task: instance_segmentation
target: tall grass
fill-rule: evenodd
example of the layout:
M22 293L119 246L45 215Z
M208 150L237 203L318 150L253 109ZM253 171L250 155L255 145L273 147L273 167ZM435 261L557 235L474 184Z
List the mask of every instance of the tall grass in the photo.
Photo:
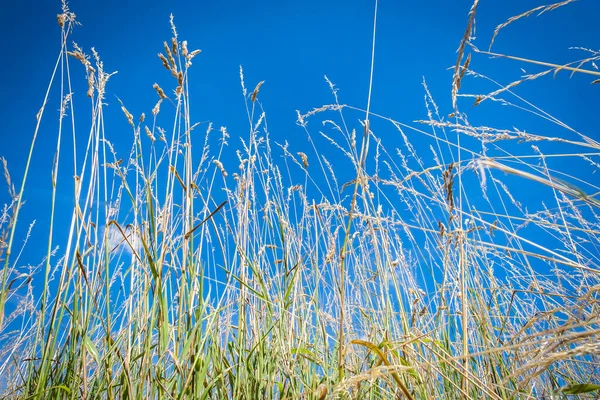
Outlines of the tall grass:
M460 89L471 76L493 81L469 68L471 57L483 57L471 39L478 3L474 1L454 70L451 116L442 115L424 83L427 118L409 125L341 102L330 80L333 103L299 114L297 123L306 135L312 153L296 151L271 139L260 97L261 82L249 91L240 68L241 91L247 108L248 132L239 142L230 138L226 129L198 123L190 113L189 97L194 85L187 74L197 56L178 35L171 19L172 35L159 58L173 82L167 89L154 84L157 96L148 115L134 116L120 104L133 139L128 155L117 154L104 124L105 90L110 78L97 54L66 45L76 19L65 3L58 19L63 41L49 87L61 87L61 110L52 175L52 204L46 255L42 264L27 271L20 267L15 234L27 189L25 172L20 189L15 191L4 163L11 200L0 215L1 311L0 385L6 398L247 398L361 398L546 398L570 395L592 398L598 394L600 341L599 304L600 287L598 189L588 174L572 175L556 167L557 161L584 162L590 172L599 169L600 145L512 92L515 85L563 70L596 75L585 67L600 58L594 51L583 62L561 66L542 62L548 69L484 94L466 94ZM469 100L501 102L552 123L565 135L552 137L470 124L460 105ZM90 125L76 127L71 92L81 68L88 82ZM55 224L57 186L72 187L73 206L69 228ZM58 174L61 150L68 136L82 145L74 145L72 174ZM521 204L524 184L544 201ZM28 160L34 156L37 131L47 111L42 105ZM393 135L401 139L401 147L387 147L384 138ZM533 11L544 12L568 5L568 1ZM318 119L325 125L322 131L311 128ZM56 253L57 242L67 245Z

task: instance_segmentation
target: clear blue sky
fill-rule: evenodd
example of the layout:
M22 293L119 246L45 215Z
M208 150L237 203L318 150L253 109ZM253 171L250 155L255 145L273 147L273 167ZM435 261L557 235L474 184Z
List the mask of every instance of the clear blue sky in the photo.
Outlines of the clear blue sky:
M306 111L333 101L323 76L327 75L338 87L341 102L361 107L366 106L374 2L361 0L329 1L149 1L109 0L104 2L72 1L70 7L81 24L72 37L87 53L92 46L100 53L107 71L119 71L110 81L106 99L110 106L106 116L107 133L126 152L131 140L119 144L118 135L131 133L118 107L117 95L137 118L144 111L148 116L156 98L152 83L171 80L155 55L162 50L162 40L170 40L169 14L174 15L180 38L204 52L195 59L190 79L195 121L211 120L216 127L227 125L234 145L236 136L247 134L247 122L239 79L239 65L244 67L247 86L251 88L259 81L266 80L259 96L267 112L272 139L281 142L288 140L299 151L307 148L305 136L296 123L296 110ZM471 0L402 1L380 0L372 107L373 111L406 123L425 118L422 82L424 76L444 115L451 112L450 93L452 72L448 70L456 61L456 49L465 30ZM2 8L4 17L0 29L0 107L2 118L0 129L0 155L7 158L15 183L20 183L35 120L59 49L60 33L55 17L60 11L60 0L7 1ZM600 0L583 0L549 13L517 22L502 32L495 44L495 51L562 64L582 57L568 47L578 46L596 49L600 46L598 22ZM519 88L518 92L545 110L587 135L599 140L597 116L600 99L600 85L590 85L591 77L562 73ZM50 168L55 147L56 117L49 114L41 132L25 198L27 202L21 220L23 230L33 218L39 220L32 241L43 245L35 263L44 253L50 202ZM482 0L477 15L477 44L485 50L495 27L510 17L547 2L535 0ZM540 72L542 68L509 60L490 60L478 55L471 66L505 84L522 76L521 66L529 72ZM497 109L483 105L471 114L471 122L506 128L516 126L532 131L557 128L550 125L531 125L531 120L520 120L517 113L498 114ZM84 80L83 69L74 62L75 79ZM0 185L0 204L6 201L4 185ZM470 82L468 91L477 91L478 82ZM59 107L52 102L49 112Z

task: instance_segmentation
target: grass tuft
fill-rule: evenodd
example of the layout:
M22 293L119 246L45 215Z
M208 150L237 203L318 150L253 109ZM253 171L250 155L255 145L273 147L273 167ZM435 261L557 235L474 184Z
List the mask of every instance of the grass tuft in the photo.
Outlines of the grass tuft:
M190 67L200 50L188 51L188 41L180 41L171 15L171 34L158 58L172 77L170 84L152 84L159 100L136 118L119 99L124 126L132 132L129 152L118 154L104 120L104 95L110 76L95 50L90 57L68 39L77 21L65 3L57 21L62 33L59 55L36 125L21 186L15 189L6 161L1 158L10 199L0 212L0 387L2 397L25 399L121 398L216 399L436 398L501 399L566 397L595 398L600 391L600 225L598 219L600 187L590 177L600 169L600 144L515 94L514 88L562 71L590 74L600 54L586 49L587 58L563 65L479 51L472 42L478 0L471 7L453 71L450 116L442 114L424 81L426 118L408 124L372 112L369 93L366 110L339 102L336 86L326 78L334 102L298 114L297 124L312 146L300 152L272 141L259 93L263 80L248 94L240 66L240 78L248 121L248 133L232 150L227 129L198 123L190 113ZM59 86L61 106L52 176L53 187L46 255L38 266L22 267L19 261L33 224L19 246L15 237L27 194L29 168L51 88ZM552 136L471 124L461 105L509 106L556 128ZM489 55L550 68L503 85L472 69L473 59ZM75 126L85 118L65 118L73 109L77 84L83 84L90 106L90 126ZM501 31L518 19L568 6L569 0L521 13L495 28L489 49ZM465 92L474 77L494 84L498 88L484 95ZM60 157L69 128L74 142L71 168ZM370 88L373 84L377 7L374 12ZM65 211L55 201L66 190L74 206ZM82 64L85 83L70 80ZM311 131L309 121L321 119L322 131ZM70 217L67 223L57 222L59 213ZM68 56L81 62L70 66Z

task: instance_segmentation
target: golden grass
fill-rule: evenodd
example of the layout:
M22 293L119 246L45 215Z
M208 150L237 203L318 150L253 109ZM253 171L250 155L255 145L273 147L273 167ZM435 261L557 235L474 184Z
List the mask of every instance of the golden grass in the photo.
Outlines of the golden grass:
M371 111L370 92L364 109L340 103L335 85L327 79L334 102L298 115L297 124L308 137L307 148L293 149L270 141L265 111L258 95L264 80L248 93L240 67L240 77L248 121L248 135L230 149L228 130L214 131L210 123L202 134L189 111L189 69L200 50L189 51L187 41L180 41L171 15L171 38L157 57L172 77L170 97L154 82L158 99L148 115L135 116L119 101L133 140L129 154L117 154L103 120L104 94L110 77L96 52L89 58L79 46L67 47L67 38L76 20L65 4L58 20L62 38L56 70L68 77L65 88L76 84L64 58L73 57L83 65L92 124L87 138L73 124L74 139L87 141L86 150L73 152L72 215L69 227L53 223L58 189L67 175L59 175L62 123L78 98L68 90L61 94L61 111L54 163L51 220L45 260L25 270L19 263L28 235L19 249L14 235L27 192L27 167L20 190L14 188L5 160L1 158L11 200L0 212L0 316L0 389L6 398L177 398L238 399L415 398L480 399L544 398L573 395L589 399L598 394L600 328L599 185L589 178L600 166L600 145L514 93L516 88L562 70L584 74L600 54L589 51L589 57L563 66L508 56L514 60L551 68L521 78L486 94L466 93L471 77L493 80L471 69L472 60L483 55L503 56L479 51L471 42L478 1L471 7L453 73L451 122L443 116L425 84L427 118L407 124ZM554 125L565 134L552 136L470 124L461 104L499 102ZM495 27L490 48L500 32L518 19L568 6L570 0L524 12ZM377 7L375 10L369 82L373 86ZM584 164L588 170L560 170L557 160ZM523 203L523 183L544 201ZM29 160L45 113L46 98L39 112ZM323 129L313 132L308 121L321 119ZM220 135L217 147L207 145L214 134ZM57 251L56 236L68 244ZM556 143L573 149L556 151Z

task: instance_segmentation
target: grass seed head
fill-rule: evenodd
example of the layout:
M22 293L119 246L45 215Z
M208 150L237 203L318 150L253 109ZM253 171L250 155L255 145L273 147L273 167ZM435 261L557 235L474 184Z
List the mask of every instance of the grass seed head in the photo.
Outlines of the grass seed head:
M298 152L297 154L301 157L302 162L305 168L308 168L309 164L308 163L308 158L306 154L302 152Z
M126 106L121 105L121 108L127 119L129 123L132 127L134 126L133 117L131 113L124 107Z
M160 98L155 105L152 110L152 113L155 117L160 111L160 106L163 100L163 98Z
M168 70L171 71L171 68L167 59L162 53L158 53L158 56L162 62L164 67Z
M95 83L94 73L90 71L88 71L87 79L88 83L88 89L86 93L87 97L92 98L94 94L94 81ZM93 71L93 68L90 67L92 71Z
M145 132L148 137L149 137L153 144L156 139L155 137L147 126L145 126Z
M165 51L167 55L167 57L171 67L170 69L173 75L176 77L177 72L177 68L175 60L170 48L167 42L163 42Z
M221 161L217 160L213 160L213 162L221 172L224 177L228 176L228 174L225 169Z
M251 99L252 102L255 102L256 99L261 86L264 84L264 81L260 81L256 86L252 94Z
M183 40L181 44L182 56L187 59L188 55L188 53L187 40Z
M172 37L171 44L171 49L173 54L176 55L178 54L178 50L177 39L174 37Z
M155 84L154 82L153 87L156 91L160 98L161 99L166 99L167 97L164 92L162 88L156 83Z

